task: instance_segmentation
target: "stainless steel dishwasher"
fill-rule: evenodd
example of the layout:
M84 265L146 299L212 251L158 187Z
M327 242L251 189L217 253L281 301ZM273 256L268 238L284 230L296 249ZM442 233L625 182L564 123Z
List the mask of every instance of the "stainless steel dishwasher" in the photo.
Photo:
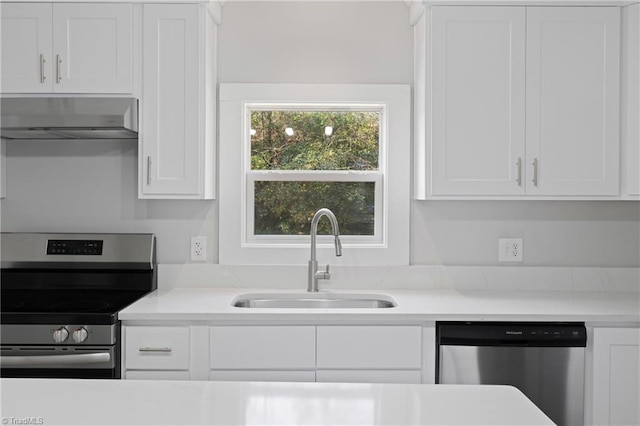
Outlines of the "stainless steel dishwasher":
M552 421L561 426L584 424L584 372L586 337L586 330L583 323L479 322L438 322L437 327L437 383L448 384L503 384L515 386L531 399Z

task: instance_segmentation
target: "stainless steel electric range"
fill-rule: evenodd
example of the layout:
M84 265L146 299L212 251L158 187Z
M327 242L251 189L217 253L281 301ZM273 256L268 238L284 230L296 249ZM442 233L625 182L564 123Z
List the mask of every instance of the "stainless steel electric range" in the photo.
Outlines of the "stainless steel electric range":
M62 234L40 233L1 233L1 250L0 373L1 377L80 378L120 378L120 359L121 345L119 311L157 288L157 268L155 256L155 237L151 234Z

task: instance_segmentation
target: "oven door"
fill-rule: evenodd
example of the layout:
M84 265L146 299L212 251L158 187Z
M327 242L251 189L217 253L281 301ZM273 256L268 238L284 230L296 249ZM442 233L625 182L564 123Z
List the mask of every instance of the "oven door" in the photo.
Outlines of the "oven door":
M41 378L86 378L119 379L120 375L119 355L116 346L22 346L15 346L3 345L1 349L0 362L0 377L7 377L18 378L22 377Z

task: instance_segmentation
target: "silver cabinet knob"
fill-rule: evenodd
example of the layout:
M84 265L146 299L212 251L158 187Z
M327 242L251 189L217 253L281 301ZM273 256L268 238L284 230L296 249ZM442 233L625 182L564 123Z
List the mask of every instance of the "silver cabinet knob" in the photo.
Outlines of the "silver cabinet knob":
M72 334L72 340L76 343L81 343L87 340L88 336L88 331L83 327L80 328L75 330L74 330Z
M57 343L61 343L68 339L69 334L68 330L64 327L59 328L53 331L53 340Z

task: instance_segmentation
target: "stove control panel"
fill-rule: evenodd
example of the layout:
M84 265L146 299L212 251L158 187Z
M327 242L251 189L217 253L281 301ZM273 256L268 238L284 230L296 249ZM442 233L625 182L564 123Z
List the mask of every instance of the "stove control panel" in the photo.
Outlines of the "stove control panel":
M46 254L49 255L83 255L98 256L102 255L103 249L103 240L48 240Z
M89 336L89 332L86 327L82 326L71 326L69 327L65 326L55 329L53 329L52 332L53 339L55 343L62 343L66 341L69 337L69 328L74 329L71 333L71 340L75 343L83 343L87 340Z
M119 324L91 324L93 325L84 324L2 324L2 332L0 335L0 342L4 345L52 345L71 346L80 345L84 346L89 345L112 345L116 343L119 338L120 330Z

